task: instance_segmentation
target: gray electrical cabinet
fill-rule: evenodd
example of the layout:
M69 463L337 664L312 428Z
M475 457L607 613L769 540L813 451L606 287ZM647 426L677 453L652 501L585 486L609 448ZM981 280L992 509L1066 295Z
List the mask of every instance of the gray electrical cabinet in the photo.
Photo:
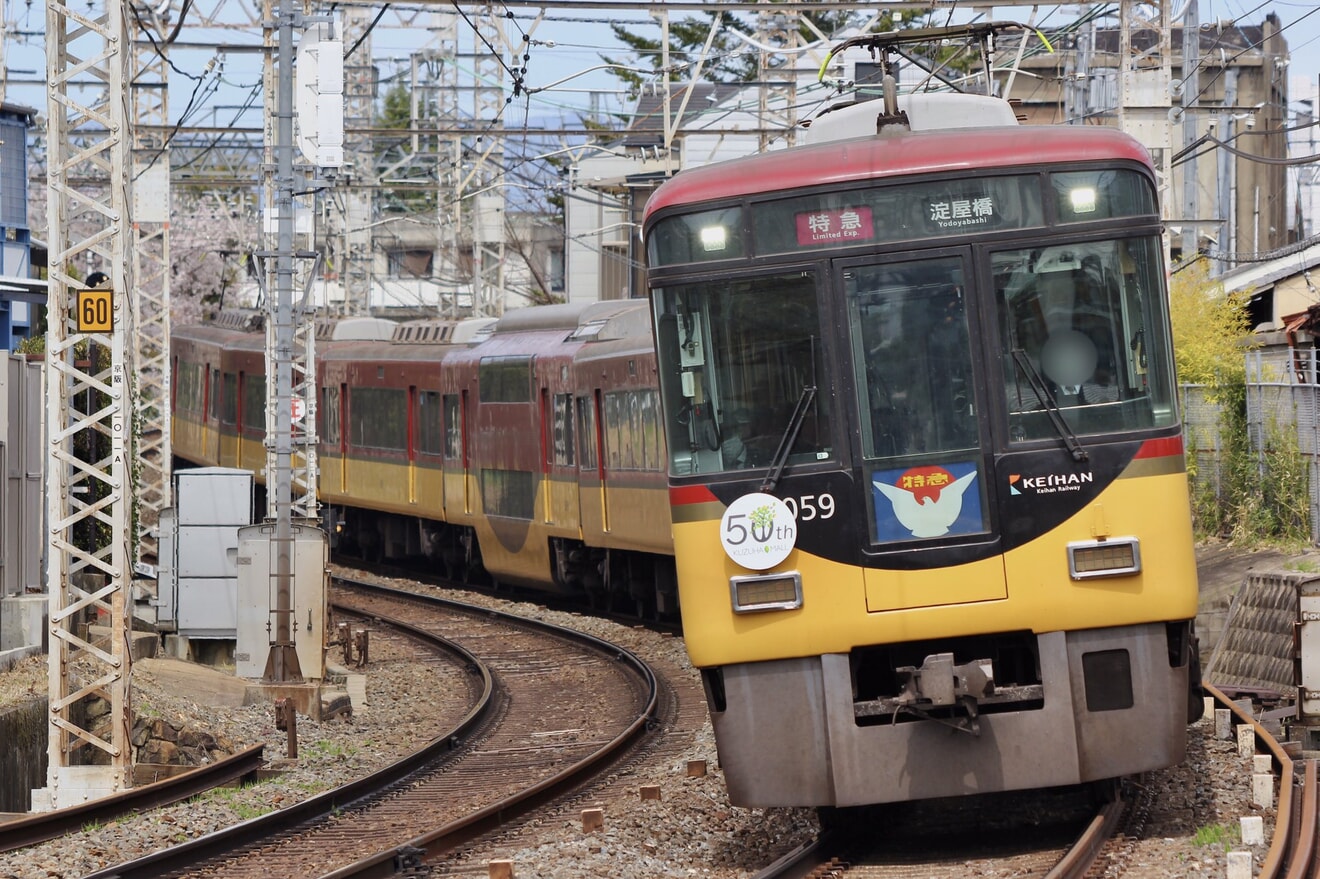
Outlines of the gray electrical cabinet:
M251 472L235 468L209 467L178 471L174 475L174 506L161 514L158 596L156 600L158 625L190 639L235 639L238 625L238 577L236 564L239 530L253 522L253 480Z
M235 654L236 676L257 679L263 677L277 627L275 610L278 606L278 554L274 522L242 528L239 533L237 560L238 582L238 627ZM325 676L325 645L328 591L328 543L325 532L314 526L296 523L291 526L291 633L302 677L307 680L323 680Z

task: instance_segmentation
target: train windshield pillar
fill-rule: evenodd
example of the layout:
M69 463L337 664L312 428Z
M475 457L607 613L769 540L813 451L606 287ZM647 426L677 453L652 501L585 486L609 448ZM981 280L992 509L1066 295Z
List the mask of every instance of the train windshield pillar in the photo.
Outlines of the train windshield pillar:
M665 402L671 474L680 476L769 467L793 420L794 408L809 389L817 390L788 452L788 464L829 460L833 452L828 415L829 401L815 271L797 271L773 275L675 285L655 291L658 365Z

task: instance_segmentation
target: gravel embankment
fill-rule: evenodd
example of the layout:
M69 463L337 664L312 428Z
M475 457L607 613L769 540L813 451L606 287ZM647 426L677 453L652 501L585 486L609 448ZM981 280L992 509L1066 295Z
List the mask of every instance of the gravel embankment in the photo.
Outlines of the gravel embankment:
M729 806L716 761L713 738L708 721L676 750L668 749L664 765L649 766L611 784L594 804L604 808L605 829L584 835L578 812L568 809L473 852L461 872L485 877L489 858L511 859L516 877L701 877L705 879L744 879L815 833L814 812L802 809L748 809ZM448 687L443 669L402 657L373 641L366 708L350 719L318 723L299 717L300 755L278 778L236 790L227 790L19 852L0 855L0 879L70 879L292 803L366 773L421 744L431 736ZM1117 872L1130 877L1222 876L1228 848L1236 846L1239 815L1262 814L1249 806L1251 760L1237 756L1235 744L1214 740L1212 721L1190 728L1188 762L1146 779L1155 791L1153 813L1128 841ZM134 672L134 704L227 736L239 747L264 742L267 758L284 764L285 732L276 730L270 706L231 709L200 703L163 688L148 675ZM603 621L498 600L472 597L474 601L580 628L633 650L645 659L693 674L679 640ZM43 693L46 686L45 657L35 657L0 675L0 706ZM704 779L685 776L688 760L706 760L711 772ZM661 800L643 800L637 794L642 785L659 785ZM1266 811L1267 841L1272 814ZM1258 864L1266 849L1255 850Z

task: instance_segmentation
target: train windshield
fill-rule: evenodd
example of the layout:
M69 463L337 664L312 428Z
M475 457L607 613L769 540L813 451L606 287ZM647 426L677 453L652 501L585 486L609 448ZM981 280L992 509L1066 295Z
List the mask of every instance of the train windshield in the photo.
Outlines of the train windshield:
M1120 239L1000 251L991 256L1001 349L999 353L1008 407L1010 440L1018 443L1059 437L1051 416L1060 416L1069 429L1079 435L1129 431L1170 426L1175 423L1173 371L1168 328L1164 319L1160 240L1154 238Z
M846 269L843 273L859 407L862 449L870 479L876 540L886 542L988 532L982 455L964 259L956 256L906 260Z
M802 270L751 278L725 279L673 285L653 291L661 388L664 395L671 474L678 476L770 467L781 443L791 440L786 461L789 465L828 459L832 455L825 371L815 272ZM809 403L800 424L795 423L794 411L804 399Z

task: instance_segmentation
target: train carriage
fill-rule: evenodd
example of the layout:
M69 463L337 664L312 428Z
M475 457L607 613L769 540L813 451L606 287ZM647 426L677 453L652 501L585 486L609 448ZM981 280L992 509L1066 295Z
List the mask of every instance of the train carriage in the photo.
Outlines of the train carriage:
M582 531L581 545L558 545L556 557L568 560L580 553L584 561L577 565L590 593L608 596L620 609L637 611L641 616L674 616L678 611L667 496L666 455L660 421L660 407L649 309L643 300L597 304L587 311L577 335L585 341L573 361L576 403Z
M185 461L204 466L245 466L259 471L264 465L264 455L258 456L252 448L260 449L264 426L264 368L261 353L264 349L263 321L258 312L225 312L215 324L176 328L172 333L172 445L174 454ZM243 392L259 386L259 398L244 399ZM249 413L256 408L258 433L253 435L253 417ZM244 451L244 434L248 440Z
M476 345L445 358L445 391L458 400L466 508L470 512L485 571L497 580L518 585L552 586L568 591L570 586L551 576L550 539L579 536L576 492L556 495L546 464L543 417L552 398L568 392L567 379L572 350L581 343L566 343L578 327L583 304L565 304L509 312L494 325L491 334Z
M810 145L682 172L652 195L643 220L668 452L674 545L687 650L702 674L730 797L735 804L843 806L1081 783L1174 764L1183 758L1187 721L1200 707L1194 633L1197 588L1181 431L1176 405L1155 175L1145 149L1118 131L1083 127L1018 127L1004 102L959 94L950 118L936 95L897 101L907 123L874 132L897 115L880 101L848 108Z

